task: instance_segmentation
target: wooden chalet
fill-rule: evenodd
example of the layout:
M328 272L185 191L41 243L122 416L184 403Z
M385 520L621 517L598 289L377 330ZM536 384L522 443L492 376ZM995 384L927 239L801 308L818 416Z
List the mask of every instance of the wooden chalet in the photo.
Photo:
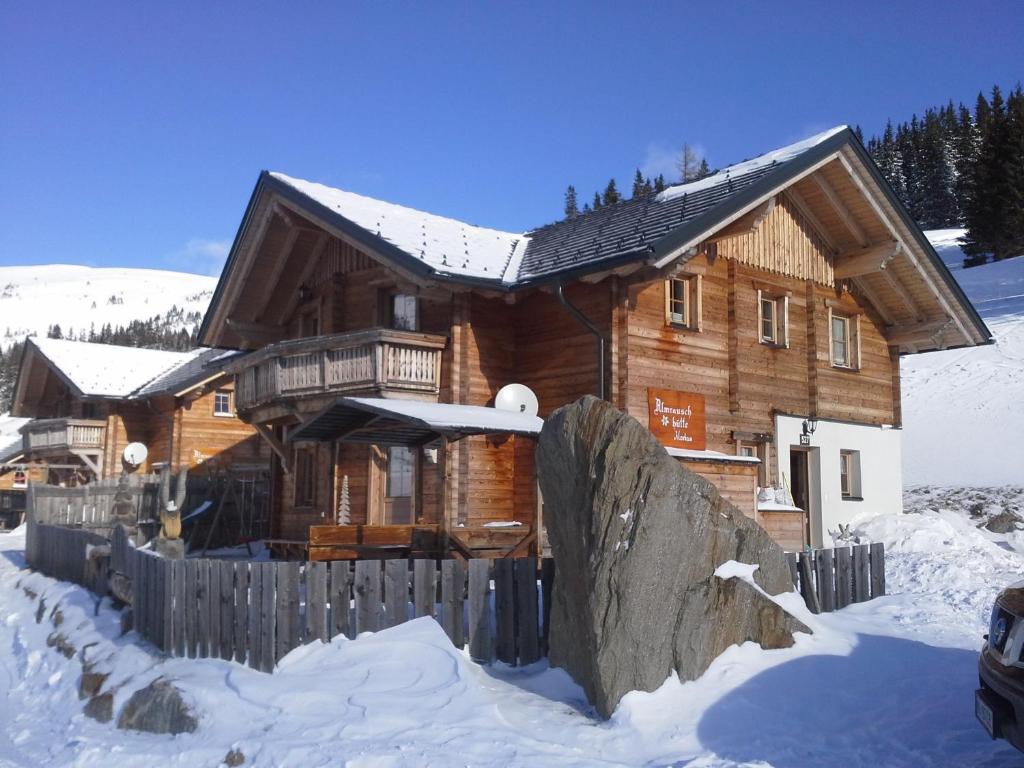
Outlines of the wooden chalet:
M34 470L44 482L61 485L78 485L118 476L122 470L121 455L128 443L141 442L148 447L148 459L139 470L142 474L163 468L230 467L249 472L266 472L270 454L252 428L234 415L234 378L224 369L236 353L209 348L180 353L64 340L28 338L26 343L14 392L12 414L32 419L21 427L21 449L6 459L6 469Z
M535 425L487 420L500 387L515 381L535 391L542 416L587 393L598 395L645 422L678 460L715 483L725 496L768 529L787 548L821 544L828 528L864 510L899 510L900 355L990 342L988 330L852 133L845 126L719 171L712 176L521 234L490 230L276 173L260 175L201 331L201 343L252 352L233 364L239 418L255 427L276 455L272 485L275 538L307 547L311 557L356 557L380 547L496 557L536 549L547 510L538 496L534 463Z

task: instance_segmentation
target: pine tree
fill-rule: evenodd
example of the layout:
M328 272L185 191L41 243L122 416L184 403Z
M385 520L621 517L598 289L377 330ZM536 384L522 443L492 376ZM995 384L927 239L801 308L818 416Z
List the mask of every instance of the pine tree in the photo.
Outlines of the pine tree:
M1013 210L1013 188L1007 171L1011 152L1011 131L1006 109L1000 89L995 85L986 110L979 109L985 120L978 119L981 136L981 144L971 183L972 192L966 210L967 233L964 239L963 251L973 258L970 263L984 263L984 254L991 253L995 261L1014 255Z
M637 168L634 177L631 196L634 200L645 196L644 191L644 178L639 168Z
M1007 252L1009 256L1024 255L1024 90L1019 82L1007 98L1007 155L1005 163L1008 189L1007 200Z
M688 183L697 179L700 166L699 159L695 151L688 143L684 143L677 164L680 175L680 179L682 183Z
M59 324L54 324L51 326L49 326L47 333L47 338L52 339L63 339L64 337L61 329Z
M694 181L695 180L699 180L707 177L711 175L711 171L707 162L706 159L702 158L698 167Z
M569 185L565 193L564 200L564 215L566 219L571 219L576 217L579 212L577 205L577 196L575 188L573 185Z
M617 189L616 183L614 178L611 178L605 188L602 198L602 204L605 206L613 205L621 201L621 196Z
M592 205L592 209L596 211L597 210L601 209L602 205L601 194L595 191Z
M667 187L663 174L659 174L654 181L653 190L655 194L663 192Z

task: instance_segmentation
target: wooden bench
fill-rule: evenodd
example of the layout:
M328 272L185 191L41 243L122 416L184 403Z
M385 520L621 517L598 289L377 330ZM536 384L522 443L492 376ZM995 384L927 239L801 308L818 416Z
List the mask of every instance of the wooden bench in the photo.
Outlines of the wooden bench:
M440 553L440 525L392 525L376 526L354 525L328 526L311 526L309 530L309 559L313 561L373 559L384 559L408 557L437 557Z

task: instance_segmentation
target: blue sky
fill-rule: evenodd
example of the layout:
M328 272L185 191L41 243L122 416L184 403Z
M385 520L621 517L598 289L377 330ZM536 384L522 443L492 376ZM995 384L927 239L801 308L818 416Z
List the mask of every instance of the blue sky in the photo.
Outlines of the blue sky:
M979 90L1024 80L1024 5L1012 2L708 3L423 3L43 2L6 2L0 12L0 264L74 263L218 273L259 171L266 168L492 227L520 231L558 218L568 182L586 199L613 175L628 189L634 168L671 175L674 155L685 140L704 149L711 166L726 165L840 123L859 123L868 134L949 98L971 104Z

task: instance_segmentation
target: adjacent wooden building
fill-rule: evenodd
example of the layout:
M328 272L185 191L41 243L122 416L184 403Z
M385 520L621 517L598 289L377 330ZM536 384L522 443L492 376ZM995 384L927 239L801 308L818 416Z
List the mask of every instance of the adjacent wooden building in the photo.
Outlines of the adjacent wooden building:
M28 338L14 392L12 414L32 419L21 427L21 449L6 459L8 469L30 468L50 484L77 485L120 475L122 450L132 441L146 444L149 458L139 471L146 473L165 467L176 473L180 468L232 468L239 471L266 473L270 454L252 427L239 420L234 413L234 380L225 368L237 354L223 350L203 349L180 353L64 340Z
M273 496L275 538L306 547L312 556L355 557L377 546L495 556L521 553L539 547L546 509L538 496L533 454L537 424L489 419L497 392L507 383L521 383L537 394L541 416L587 393L603 397L643 421L685 466L703 475L789 549L822 542L829 528L863 510L899 510L900 355L990 342L988 330L848 128L838 128L647 198L630 200L522 234L487 229L275 173L261 173L201 331L201 343L251 352L231 363L239 419L254 426L274 453Z

